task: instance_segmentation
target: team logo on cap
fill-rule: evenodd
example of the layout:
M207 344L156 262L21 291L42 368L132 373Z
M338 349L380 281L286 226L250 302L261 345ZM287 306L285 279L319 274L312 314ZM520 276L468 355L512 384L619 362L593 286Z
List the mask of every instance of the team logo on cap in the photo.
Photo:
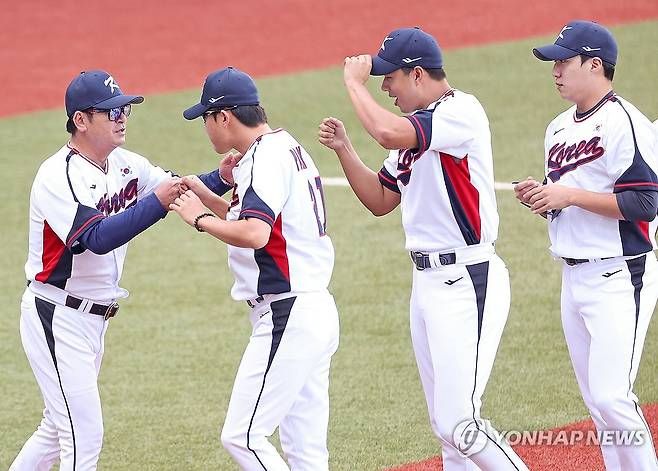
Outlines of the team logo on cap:
M564 39L564 37L563 33L568 30L572 29L573 28L569 26L565 26L561 31L558 36L558 39Z
M112 76L108 76L108 77L109 78L105 79L104 84L111 89L111 93L114 93L115 89L119 89L119 85L117 84Z
M388 36L386 37L385 37L382 43L381 48L382 51L385 51L385 43L390 40L391 40L395 39Z

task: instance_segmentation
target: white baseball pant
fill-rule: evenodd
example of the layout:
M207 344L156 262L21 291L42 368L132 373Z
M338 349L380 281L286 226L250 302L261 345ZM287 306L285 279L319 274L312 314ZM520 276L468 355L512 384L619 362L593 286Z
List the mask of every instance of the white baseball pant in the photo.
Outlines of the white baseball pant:
M250 317L253 328L251 336L238 369L221 437L223 445L244 471L328 471L327 433L329 413L329 374L331 357L337 349L339 340L339 321L334 299L326 290L322 292L275 295L269 295L252 309ZM278 426L286 462L268 440Z
M563 328L571 359L581 393L598 431L640 431L646 438L642 445L616 443L602 444L601 448L607 471L658 470L658 464L650 432L633 389L648 328L658 297L658 264L652 252L628 261L621 257L569 266L565 264L563 270L561 304Z
M82 312L38 298L27 288L22 298L20 328L22 344L44 399L45 407L39 427L26 442L11 466L9 471L47 471L59 460L61 471L83 471L96 470L103 439L103 425L100 398L97 381L104 349L104 337L108 324L102 316Z
M432 428L442 444L443 467L446 471L465 470L527 470L526 466L506 442L492 428L482 429L478 439L479 451L471 454L459 452L468 448L455 430L466 422L481 423L480 413L481 399L490 375L501 336L507 319L510 303L509 275L505 264L497 255L493 254L471 264L452 264L420 271L414 268L410 312L410 323L413 346L426 399Z

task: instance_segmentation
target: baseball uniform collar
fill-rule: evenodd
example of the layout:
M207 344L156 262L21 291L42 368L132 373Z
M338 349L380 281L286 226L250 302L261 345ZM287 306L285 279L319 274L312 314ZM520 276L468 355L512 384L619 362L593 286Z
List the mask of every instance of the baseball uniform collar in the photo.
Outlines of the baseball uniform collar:
M590 109L582 113L575 110L574 113L574 122L580 122L584 121L593 115L605 105L608 101L612 101L616 95L612 89L595 105Z

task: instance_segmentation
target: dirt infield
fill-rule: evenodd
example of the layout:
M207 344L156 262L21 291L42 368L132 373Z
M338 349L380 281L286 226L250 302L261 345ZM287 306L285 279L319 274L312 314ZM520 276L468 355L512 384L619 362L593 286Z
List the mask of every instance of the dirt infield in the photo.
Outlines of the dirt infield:
M587 442L587 437L592 437L595 429L591 419L550 430L550 433L536 434L541 445L533 446L522 444L513 447L518 454L532 471L576 470L581 471L604 471L603 459L599 447L595 445L593 441ZM443 468L440 457L416 463L411 463L400 467L392 468L385 471L441 471ZM651 428L654 437L658 437L658 404L642 406L645 416ZM521 444L522 438L517 434L508 434L513 445L515 440ZM574 440L574 444L564 444L571 437L581 437L586 437L580 440ZM544 444L551 441L550 446Z
M141 0L137 2L96 2L26 0L19 2L4 2L0 23L0 86L2 91L0 117L63 106L64 89L73 75L81 70L99 68L110 70L126 90L149 94L198 86L209 71L229 64L241 67L258 76L271 75L338 64L345 55L376 51L379 39L388 31L401 26L418 25L437 36L442 46L448 48L523 38L533 35L554 33L559 24L571 18L586 17L609 24L638 21L658 17L658 3L654 0L603 0L563 2L557 8L552 0L505 0L437 1L419 0L404 3L404 9L394 0L335 0L329 4L300 0L223 2L160 0Z

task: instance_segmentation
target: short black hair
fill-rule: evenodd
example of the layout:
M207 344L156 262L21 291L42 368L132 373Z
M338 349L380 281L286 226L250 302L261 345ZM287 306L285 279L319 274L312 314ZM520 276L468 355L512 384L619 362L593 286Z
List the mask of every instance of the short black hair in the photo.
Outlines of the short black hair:
M265 110L259 105L244 105L229 110L237 119L240 123L248 127L255 127L261 124L264 124L268 122L267 116Z
M443 68L437 68L427 69L423 68L433 80L444 80L447 76ZM414 69L413 67L403 67L401 70L408 76Z
M607 63L601 59L603 65L604 73L605 78L611 81L613 81L615 70L615 65ZM580 54L581 61L581 65L585 63L588 60L593 59L593 57L582 54Z
M77 129L74 123L73 122L72 117L69 117L66 123L66 128L67 132L73 136L76 134L77 130Z

